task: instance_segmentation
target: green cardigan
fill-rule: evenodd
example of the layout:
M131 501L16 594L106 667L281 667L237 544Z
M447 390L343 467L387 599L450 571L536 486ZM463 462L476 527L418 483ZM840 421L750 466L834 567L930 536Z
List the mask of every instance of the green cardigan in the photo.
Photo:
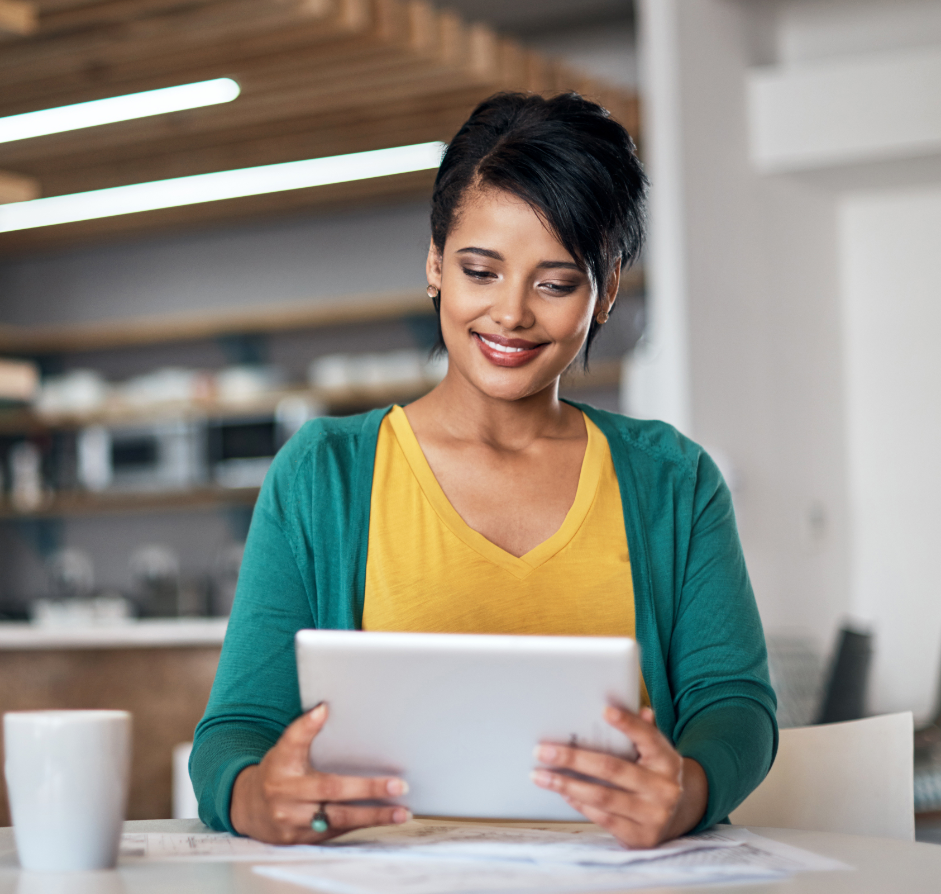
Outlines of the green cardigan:
M725 818L768 773L777 745L774 694L769 684L763 633L736 529L730 495L713 461L701 448L662 422L636 420L577 404L606 435L619 482L634 586L636 625L642 669L658 725L682 754L700 762L709 781L709 802L700 829ZM378 430L389 407L348 418L321 418L308 423L277 455L255 506L232 613L209 703L195 733L190 768L202 820L212 828L232 830L228 809L235 778L244 767L258 762L301 711L294 648L294 633L302 628L359 629L364 602L371 489Z

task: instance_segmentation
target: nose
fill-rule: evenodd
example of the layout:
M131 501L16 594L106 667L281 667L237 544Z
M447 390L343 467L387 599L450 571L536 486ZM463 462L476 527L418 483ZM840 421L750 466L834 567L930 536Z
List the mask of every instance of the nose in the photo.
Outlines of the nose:
M490 308L490 316L494 323L498 324L504 331L510 331L531 328L535 322L535 315L531 306L531 296L529 288L524 283L514 284L506 281L499 288L492 290L493 301Z

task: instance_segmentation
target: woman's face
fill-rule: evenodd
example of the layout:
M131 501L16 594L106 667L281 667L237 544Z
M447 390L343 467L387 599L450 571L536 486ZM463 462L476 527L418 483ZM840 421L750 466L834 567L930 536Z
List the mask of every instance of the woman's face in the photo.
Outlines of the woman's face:
M442 332L449 359L448 377L459 376L481 392L496 399L515 400L533 395L552 385L574 359L586 339L593 315L610 303L617 286L598 303L589 277L528 204L510 193L490 188L467 195L440 255L432 242L427 265L428 282L441 291L440 317Z

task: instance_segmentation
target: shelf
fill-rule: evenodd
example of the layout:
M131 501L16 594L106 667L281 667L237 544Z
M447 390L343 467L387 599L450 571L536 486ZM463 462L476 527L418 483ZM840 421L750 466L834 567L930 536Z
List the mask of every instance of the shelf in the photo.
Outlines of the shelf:
M22 511L15 509L7 503L0 504L0 521L27 520L99 515L188 510L193 509L209 509L227 506L253 506L259 492L259 488L224 488L211 486L186 490L153 492L60 492L50 497L44 505L34 510Z
M352 409L385 405L390 403L414 400L429 390L432 385L423 381L411 384L391 385L378 388L348 388L324 390L299 387L274 390L247 401L225 402L212 400L194 401L170 401L143 405L111 404L91 413L55 414L42 414L23 408L0 411L0 434L74 429L92 425L130 425L168 419L196 420L207 419L216 420L262 416L274 413L279 403L286 398L303 399L336 415Z
M50 497L46 504L34 510L19 511L6 504L0 504L0 521L41 519L139 512L172 511L220 507L228 505L253 505L259 488L239 488L203 487L189 490L158 492L62 492ZM426 392L429 386L423 385L410 392L400 386L383 389L348 389L326 393L307 390L277 392L256 403L235 407L200 407L198 411L204 415L227 412L242 415L273 409L278 400L288 394L320 397L329 394L331 407L357 408L408 402ZM620 361L602 361L593 365L589 374L574 370L562 379L561 392L566 395L589 389L609 387L619 384L621 369ZM67 424L74 426L108 421L113 423L117 418L97 415L70 419ZM34 430L37 426L49 428L51 424L23 411L16 418L24 421L29 429ZM5 420L0 416L0 432L16 431L9 417ZM192 406L176 405L175 414L198 412ZM147 420L155 419L154 412L148 409ZM133 421L131 417L119 417L122 422Z
M353 387L325 390L306 388L281 389L265 393L250 401L234 403L214 401L184 402L169 402L139 406L112 404L92 413L51 415L40 415L29 409L0 410L0 434L35 433L44 431L73 429L91 425L126 425L151 422L162 419L220 419L259 416L272 413L284 398L301 398L321 407L331 414L412 401L428 391L433 384L423 381L367 388ZM593 365L588 374L573 370L562 379L562 391L580 390L618 384L620 376L620 363L616 361L603 361Z

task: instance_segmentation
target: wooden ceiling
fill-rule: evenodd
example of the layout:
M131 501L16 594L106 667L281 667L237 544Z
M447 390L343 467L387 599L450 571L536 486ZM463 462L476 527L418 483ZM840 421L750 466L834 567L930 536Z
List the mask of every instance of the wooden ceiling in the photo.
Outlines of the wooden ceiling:
M601 102L636 135L638 105L633 94L600 83L499 36L482 25L470 25L422 0L0 0L0 116L224 76L236 78L243 93L232 103L0 144L0 183L14 184L8 198L26 198L31 185L46 197L145 181L450 138L476 103L495 91L513 89L549 93L575 89ZM130 234L395 197L427 196L434 172L425 172L0 234L0 254L7 255L79 241L99 240Z

